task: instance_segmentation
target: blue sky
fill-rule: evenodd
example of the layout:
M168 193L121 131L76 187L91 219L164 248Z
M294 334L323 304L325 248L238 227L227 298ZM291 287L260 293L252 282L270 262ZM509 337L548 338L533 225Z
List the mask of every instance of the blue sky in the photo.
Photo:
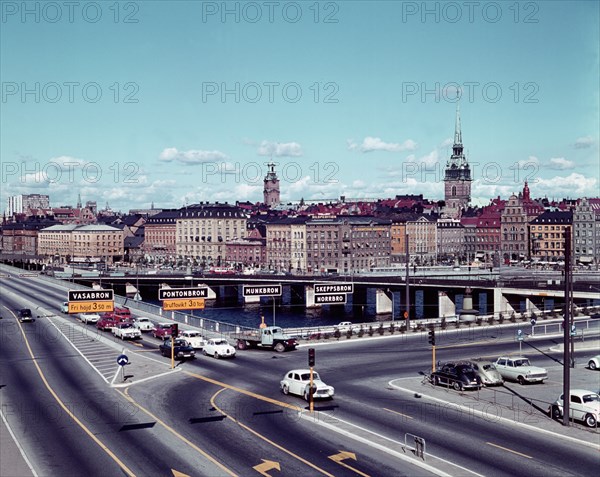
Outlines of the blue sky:
M528 179L533 197L563 198L599 196L599 3L591 1L491 2L435 2L353 1L331 2L74 2L73 7L56 2L2 2L0 61L2 88L0 123L1 197L4 209L9 194L49 193L52 206L72 204L81 196L120 211L151 206L176 207L200 201L262 200L262 181L271 158L277 163L283 200L392 197L398 194L422 193L430 199L443 199L443 170L451 152L457 93L459 87L463 142L473 172L473 203L484 205L497 195L506 198Z

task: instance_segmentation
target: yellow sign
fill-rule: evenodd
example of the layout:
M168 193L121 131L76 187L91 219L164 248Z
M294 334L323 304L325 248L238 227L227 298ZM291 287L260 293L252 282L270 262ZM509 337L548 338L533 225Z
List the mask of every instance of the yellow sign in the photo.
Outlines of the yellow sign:
M68 314L81 313L93 313L110 312L114 311L114 301L79 301L75 302L68 302Z
M184 299L178 299L162 300L162 306L164 310L179 310L200 309L204 309L205 305L205 299L201 298L188 298Z

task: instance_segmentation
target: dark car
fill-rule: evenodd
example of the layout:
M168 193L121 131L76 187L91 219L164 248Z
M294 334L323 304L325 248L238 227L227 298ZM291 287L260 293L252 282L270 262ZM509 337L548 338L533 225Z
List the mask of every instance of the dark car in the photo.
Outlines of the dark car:
M482 383L481 379L470 365L464 364L447 363L443 365L436 371L431 374L430 379L431 383L435 385L440 385L450 387L458 391L465 389L479 389L482 387Z
M188 358L192 359L195 358L195 351L193 347L189 346L185 340L179 338L174 340L174 358L181 360ZM159 347L161 354L166 357L171 357L171 340L166 340Z
M30 309L24 308L25 309L20 309L18 313L20 322L30 321L33 322L34 320L32 313Z

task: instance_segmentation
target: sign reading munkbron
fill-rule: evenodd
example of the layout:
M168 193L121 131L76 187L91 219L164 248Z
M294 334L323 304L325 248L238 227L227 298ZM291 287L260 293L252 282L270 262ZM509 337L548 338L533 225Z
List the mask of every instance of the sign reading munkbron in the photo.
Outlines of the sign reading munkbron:
M76 302L89 301L93 302L100 301L114 301L114 295L112 289L105 290L68 290L68 302Z
M199 298L208 298L208 287L198 287L194 288L163 288L159 289L159 300L163 301L166 300L184 299Z
M243 297L262 296L281 296L282 292L282 287L279 283L274 285L243 285Z

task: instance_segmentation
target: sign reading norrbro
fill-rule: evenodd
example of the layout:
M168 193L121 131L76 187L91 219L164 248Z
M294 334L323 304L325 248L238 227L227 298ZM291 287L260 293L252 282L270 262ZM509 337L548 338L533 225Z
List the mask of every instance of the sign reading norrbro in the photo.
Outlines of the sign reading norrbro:
M198 287L196 288L163 288L159 289L159 300L171 300L175 299L198 298L208 298L208 287Z
M247 285L243 286L243 297L256 296L281 296L282 292L282 286L279 284L275 285Z
M344 293L353 293L353 283L329 283L327 284L315 284L314 292L316 296L317 295L337 294Z
M114 301L113 289L108 289L106 290L68 290L68 302L94 301Z

